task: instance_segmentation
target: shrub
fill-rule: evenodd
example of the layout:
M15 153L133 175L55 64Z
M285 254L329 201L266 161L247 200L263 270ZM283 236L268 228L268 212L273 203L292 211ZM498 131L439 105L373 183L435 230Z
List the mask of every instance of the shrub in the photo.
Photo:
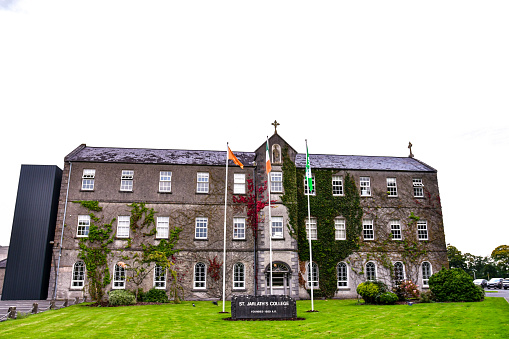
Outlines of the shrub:
M393 288L393 292L395 292L398 297L400 301L402 301L410 299L415 299L419 298L419 294L418 285L414 284L411 280L405 280L400 282Z
M377 281L367 281L358 285L357 292L362 298L366 303L377 304L378 302L377 298L380 294L388 292L387 286L383 282Z
M432 292L428 290L429 291L423 291L420 295L420 302L424 303L428 303L432 302L435 298Z
M108 300L109 305L114 306L132 305L136 303L136 298L134 294L130 291L124 290L113 290L108 293L109 297L109 302Z
M398 297L395 293L389 292L386 292L379 294L376 299L378 304L382 304L389 305L394 304L397 300L398 302Z
M164 303L168 302L168 297L165 290L153 288L143 294L143 301L146 302L153 302Z
M463 270L459 268L446 269L444 268L431 276L429 280L429 287L436 299L436 301L450 301L454 302L465 301L469 302L476 301L482 301L484 298L484 290L474 284L470 276Z

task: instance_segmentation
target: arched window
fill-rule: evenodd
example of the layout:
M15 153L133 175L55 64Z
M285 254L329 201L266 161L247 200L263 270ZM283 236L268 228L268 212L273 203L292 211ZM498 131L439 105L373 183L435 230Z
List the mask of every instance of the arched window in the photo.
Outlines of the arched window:
M205 289L206 287L206 266L204 263L198 262L200 263L195 264L194 271L194 288L199 289Z
M403 263L399 262L395 262L397 263L394 263L394 279L396 282L400 282L404 280L405 280L404 267Z
M165 289L166 287L166 269L165 269L161 266L156 264L154 270L154 287L157 289Z
M317 264L313 262L311 266L312 268L311 270L310 267L310 263L307 264L307 286L309 289L312 285L314 289L319 287L319 281L318 266Z
M339 262L337 266L337 286L338 288L347 287L348 285L348 272L346 263L343 262Z
M125 275L125 268L119 265L120 264L115 264L114 270L113 283L112 289L125 289L126 276Z
M429 279L432 274L432 267L430 263L428 262L423 262L422 265L422 285L426 287L428 287L429 281Z
M85 266L83 262L84 261L77 261L73 266L72 279L71 286L74 288L83 288L84 286L85 274Z
M366 263L366 276L367 280L372 281L376 280L376 267L375 263L371 262L367 262L369 263Z
M234 266L233 273L233 288L236 289L244 289L245 287L245 277L244 264L240 263L236 263Z

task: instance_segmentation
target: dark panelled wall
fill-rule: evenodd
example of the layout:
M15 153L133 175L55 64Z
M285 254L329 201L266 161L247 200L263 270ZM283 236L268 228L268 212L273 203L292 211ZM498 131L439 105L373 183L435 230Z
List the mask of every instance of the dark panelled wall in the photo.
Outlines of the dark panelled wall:
M51 263L51 253L55 227L62 174L62 170L56 166L36 165L22 165L21 169L10 242L2 296L2 300L42 300L47 298L49 278Z

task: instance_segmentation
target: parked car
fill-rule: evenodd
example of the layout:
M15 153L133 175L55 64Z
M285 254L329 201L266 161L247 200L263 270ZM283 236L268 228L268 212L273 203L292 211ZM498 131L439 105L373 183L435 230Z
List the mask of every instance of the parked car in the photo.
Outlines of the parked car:
M501 289L503 286L503 279L501 278L493 278L488 281L487 286L488 289L492 288L496 288Z
M473 282L474 284L483 287L481 288L486 288L487 284L488 283L486 279L475 279Z
M508 289L509 287L509 278L505 278L503 281L503 287L504 289Z

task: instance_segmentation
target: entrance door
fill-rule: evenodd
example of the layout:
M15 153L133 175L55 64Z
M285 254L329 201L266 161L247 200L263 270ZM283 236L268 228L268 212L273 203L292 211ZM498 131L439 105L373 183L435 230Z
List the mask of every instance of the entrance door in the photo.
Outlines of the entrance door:
M272 295L290 295L290 289L291 273L290 269L288 265L282 262L273 262L272 273ZM271 293L270 268L268 264L265 270L266 283L266 287L265 294L268 295Z

